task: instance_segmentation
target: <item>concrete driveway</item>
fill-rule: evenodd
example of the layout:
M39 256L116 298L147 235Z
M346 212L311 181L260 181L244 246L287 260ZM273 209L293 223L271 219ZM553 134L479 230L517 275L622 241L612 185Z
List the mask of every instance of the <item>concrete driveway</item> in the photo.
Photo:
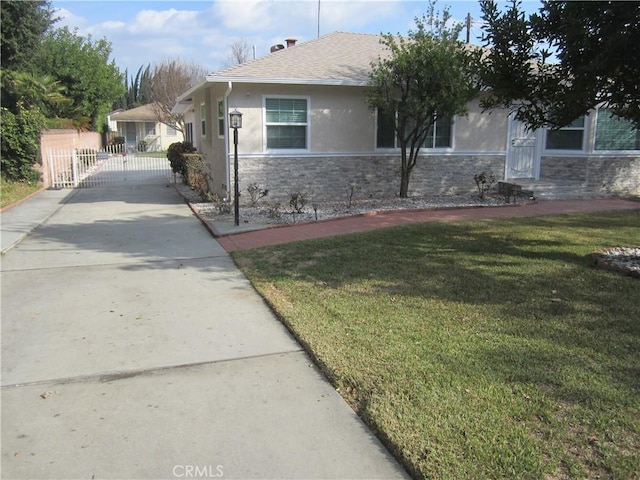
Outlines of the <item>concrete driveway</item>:
M199 222L173 189L160 184L80 190L21 243L2 256L2 478L407 478L405 473L318 371L300 347L262 301L226 253Z

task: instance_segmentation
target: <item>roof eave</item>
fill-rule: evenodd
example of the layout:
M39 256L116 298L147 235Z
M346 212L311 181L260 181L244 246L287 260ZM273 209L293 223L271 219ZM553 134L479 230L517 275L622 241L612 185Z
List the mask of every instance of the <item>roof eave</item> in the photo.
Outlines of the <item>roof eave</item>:
M365 87L371 84L367 81L361 80L339 79L324 79L284 78L262 77L244 77L222 76L213 77L208 77L207 81L211 83L226 83L230 82L234 83L261 84L303 85L336 86L348 86Z

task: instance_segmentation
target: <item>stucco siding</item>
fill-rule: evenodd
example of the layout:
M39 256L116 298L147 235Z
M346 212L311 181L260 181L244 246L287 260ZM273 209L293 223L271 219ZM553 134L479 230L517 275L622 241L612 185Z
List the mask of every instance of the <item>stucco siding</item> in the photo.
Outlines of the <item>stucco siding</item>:
M505 152L507 143L508 121L508 112L505 110L497 110L490 112L482 112L477 100L470 103L468 107L468 115L457 117L455 123L455 132L454 149L458 152Z

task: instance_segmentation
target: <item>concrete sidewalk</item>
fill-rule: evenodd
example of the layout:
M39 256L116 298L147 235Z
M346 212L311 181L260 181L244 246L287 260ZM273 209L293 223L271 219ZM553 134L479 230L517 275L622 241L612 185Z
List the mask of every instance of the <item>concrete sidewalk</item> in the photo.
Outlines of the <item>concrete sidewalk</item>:
M329 384L235 266L226 252L200 224L173 188L161 184L81 190L69 197L63 192L44 192L19 206L2 213L3 255L1 262L2 292L2 478L406 478L405 472Z
M66 200L72 197L78 191L74 190L44 190L15 205L4 209L0 215L0 251L4 254L23 239L32 231L42 224L62 206Z

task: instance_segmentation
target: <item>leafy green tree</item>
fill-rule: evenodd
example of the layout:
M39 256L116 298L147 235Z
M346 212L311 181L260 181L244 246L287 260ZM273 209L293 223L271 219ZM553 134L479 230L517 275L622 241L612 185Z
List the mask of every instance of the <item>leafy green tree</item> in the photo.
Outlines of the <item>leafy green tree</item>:
M32 167L40 162L40 132L46 120L38 108L27 108L19 101L16 114L5 107L1 108L2 121L0 125L0 133L1 167L3 177L8 179L34 181L38 180L40 174Z
M150 96L151 66L149 65L140 67L134 78L133 76L129 78L128 71L125 69L124 79L126 92L116 104L116 108L128 109L150 103Z
M62 84L51 75L45 75L37 76L28 72L16 72L10 71L4 75L4 82L7 88L15 98L16 106L19 100L23 109L38 108L47 117L55 116L56 109L64 108L73 102L65 95L66 89Z
M489 93L482 101L483 109L510 108L515 112L516 118L534 128L546 126L562 128L600 104L607 105L614 114L632 121L640 128L640 90L637 83L640 78L640 2L607 1L587 2L544 0L538 13L527 16L521 11L521 1L513 0L505 12L499 11L495 0L481 0L481 6L485 23L483 40L490 49L477 70Z
M417 162L420 150L437 119L449 119L455 115L467 114L467 105L478 93L474 67L480 53L477 49L470 48L457 39L463 25L457 24L450 25L450 14L448 9L444 9L441 17L435 10L435 1L430 6L427 15L415 19L416 29L409 31L407 38L384 34L382 42L389 50L389 56L373 63L370 78L371 87L367 97L370 108L396 119L393 126L401 151L401 172L400 197L407 197L411 173Z
M1 66L3 70L29 70L34 56L46 31L57 21L48 0L25 1L21 0L1 0L0 5L0 16L2 23L2 27L0 31L1 41Z
M125 88L122 76L114 61L108 61L111 53L111 44L105 39L93 40L91 36L83 37L65 27L48 33L43 40L41 47L36 57L40 73L54 75L66 89L66 96L71 99L79 114L91 118L92 123L91 128L96 131L103 127L104 118L118 99L124 95Z

